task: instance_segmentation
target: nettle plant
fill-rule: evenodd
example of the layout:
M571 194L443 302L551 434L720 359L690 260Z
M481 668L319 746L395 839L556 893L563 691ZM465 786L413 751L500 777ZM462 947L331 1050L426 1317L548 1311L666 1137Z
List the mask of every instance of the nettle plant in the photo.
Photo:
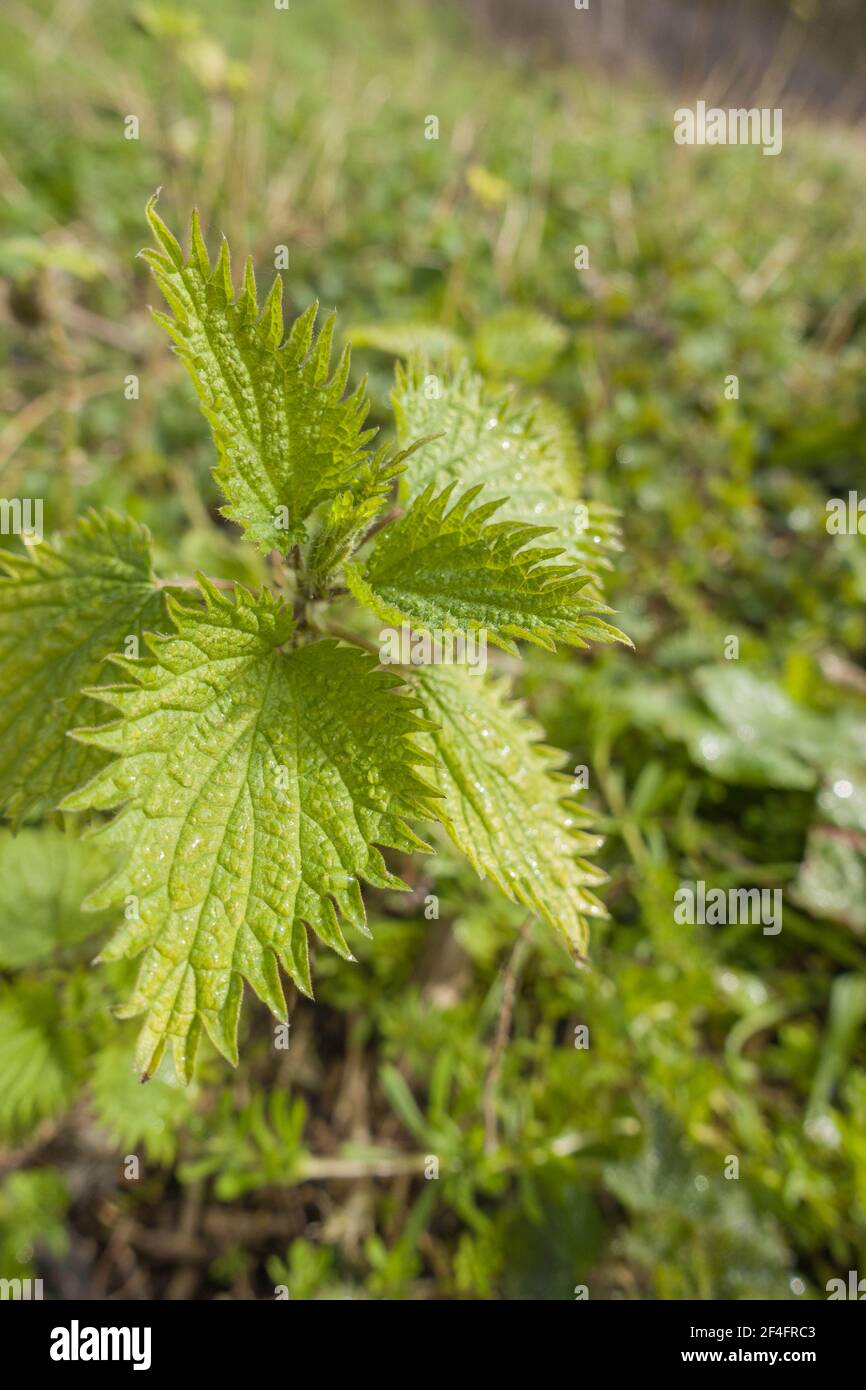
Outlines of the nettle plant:
M123 916L100 960L142 957L136 984L119 1017L143 1016L135 1062L145 1078L165 1063L181 1083L190 1079L202 1028L223 1056L234 1064L244 980L281 1021L287 1015L280 966L303 994L312 995L309 934L351 961L346 931L367 931L361 885L404 890L379 850L429 851L413 825L438 821L476 870L558 930L573 957L584 959L588 919L604 911L593 890L604 878L583 856L599 846L558 767L563 756L539 742L540 731L509 696L507 675L445 664L382 669L375 640L383 621L419 633L479 632L512 657L522 640L547 648L627 639L604 620L600 576L617 541L611 514L576 499L572 442L554 408L491 390L465 368L448 376L419 361L398 370L393 399L398 444L373 447L364 382L348 395L349 349L330 367L334 316L315 334L316 304L299 316L285 337L279 277L260 308L251 262L235 295L226 241L212 266L195 214L187 255L150 203L148 216L158 247L142 252L172 312L155 314L189 370L216 444L224 515L271 561L272 585L261 592L198 575L193 589L155 578L145 527L111 512L89 513L69 535L2 559L7 574L0 584L0 787L5 811L17 823L59 811L84 814L117 868L84 905Z

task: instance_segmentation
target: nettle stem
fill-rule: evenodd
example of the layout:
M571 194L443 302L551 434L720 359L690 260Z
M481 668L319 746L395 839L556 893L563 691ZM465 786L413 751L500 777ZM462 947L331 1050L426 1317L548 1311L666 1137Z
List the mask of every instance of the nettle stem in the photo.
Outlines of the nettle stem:
M269 558L271 569L273 586L279 593L284 594L288 586L289 577L287 573L285 559L279 550L275 549L270 552ZM294 557L297 546L292 553Z
M372 523L364 534L360 544L359 548L368 543L376 534L396 520L404 515L402 507L393 507L382 514Z
M322 635L336 638L362 648L379 658L380 654L378 646L368 639L338 623L329 622L321 628Z

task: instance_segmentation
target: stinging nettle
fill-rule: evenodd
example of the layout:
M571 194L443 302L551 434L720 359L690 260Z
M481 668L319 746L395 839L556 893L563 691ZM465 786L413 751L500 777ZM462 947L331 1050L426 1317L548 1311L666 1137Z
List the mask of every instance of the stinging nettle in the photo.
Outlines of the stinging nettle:
M396 440L378 442L364 380L351 388L348 346L333 361L334 315L318 326L316 303L286 324L279 275L261 300L249 259L237 288L225 239L212 258L194 213L186 251L159 215L153 198L146 209L155 245L142 253L169 308L153 312L192 381L215 445L222 515L271 565L273 580L255 593L241 583L201 574L180 584L155 575L147 528L112 511L88 512L71 531L26 552L0 557L0 679L7 694L0 717L0 796L13 823L60 810L95 837L114 869L85 905L114 915L116 926L99 959L138 958L138 980L116 1015L141 1020L135 1061L142 1075L189 1081L202 1035L234 1065L244 984L286 1024L285 977L312 996L315 942L352 961L352 933L368 933L362 886L403 891L382 850L430 853L429 832L437 823L480 874L553 927L574 961L585 960L589 921L605 912L596 890L606 877L588 858L601 844L556 752L513 694L505 669L481 670L475 641L517 657L524 643L546 648L630 641L609 622L602 586L619 533L609 508L581 501L574 443L540 403L490 386L468 369L411 357L398 368L392 397ZM409 639L410 663L383 666L375 638L384 625ZM49 669L56 684L52 699L34 699ZM458 660L437 662L445 645Z

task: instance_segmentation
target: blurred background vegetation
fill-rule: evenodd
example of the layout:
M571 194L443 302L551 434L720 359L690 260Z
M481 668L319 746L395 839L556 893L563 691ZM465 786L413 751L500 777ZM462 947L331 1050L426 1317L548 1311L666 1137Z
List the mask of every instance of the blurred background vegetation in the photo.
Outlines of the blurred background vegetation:
M604 833L610 921L594 924L591 970L575 972L546 930L483 884L446 849L414 873L412 896L369 894L373 943L357 942L359 964L319 955L316 1005L293 999L289 1050L278 1051L265 1009L249 1007L239 1072L211 1055L190 1092L138 1082L129 1065L134 1025L110 1019L126 967L89 968L107 922L77 912L101 866L58 822L0 834L0 1275L41 1274L48 1296L140 1298L291 1297L571 1299L580 1284L595 1298L823 1298L827 1279L866 1269L866 976L866 537L827 535L825 502L866 484L863 463L866 344L862 4L596 4L585 14L561 5L306 1L177 5L6 0L0 25L0 268L5 280L0 357L0 494L43 496L52 529L92 504L130 511L152 528L164 575L204 570L259 582L258 560L217 517L210 438L184 374L146 312L155 295L140 260L146 197L161 184L163 213L176 225L192 207L265 270L285 244L287 306L336 305L385 425L393 361L413 342L460 352L486 375L555 401L575 432L586 494L620 509L623 541L609 595L638 651L530 656L524 693L571 765L589 768L588 800ZM696 98L784 106L784 151L679 148L672 139L673 109ZM784 928L674 925L673 891L689 880L783 889ZM441 900L440 920L424 920L428 892ZM127 375L140 377L140 399L124 399ZM589 247L589 269L574 270L577 244ZM124 139L126 116L139 117L139 139ZM428 115L439 117L439 140L423 138Z

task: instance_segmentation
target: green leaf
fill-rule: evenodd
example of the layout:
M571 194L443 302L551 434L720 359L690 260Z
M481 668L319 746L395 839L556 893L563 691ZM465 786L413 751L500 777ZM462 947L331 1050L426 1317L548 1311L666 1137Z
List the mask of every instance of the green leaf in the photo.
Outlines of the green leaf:
M866 933L866 781L852 773L850 758L845 757L844 744L840 739L837 748L828 757L825 774L817 799L818 818L809 829L804 856L797 878L790 891L793 899L814 917L842 923L862 938ZM829 759L835 756L837 766Z
M577 854L597 850L602 840L586 831L587 813L567 796L569 778L553 770L565 755L538 742L541 731L524 713L520 705L507 699L507 681L482 677L455 666L427 666L414 677L426 716L439 727L429 736L443 764L436 774L444 795L437 812L448 834L481 876L490 876L508 897L527 906L563 934L572 953L582 959L588 942L587 918L605 915L603 906L590 889L605 881L605 874Z
M37 1252L47 1251L57 1259L66 1254L69 1244L66 1217L71 1198L66 1183L56 1167L37 1168L29 1167L10 1173L0 1185L0 1264L4 1278L37 1277Z
M108 512L84 517L72 533L53 544L33 545L26 555L2 554L0 564L6 575L0 584L0 807L17 820L55 808L61 798L106 761L96 749L75 744L66 734L76 724L97 719L99 708L80 692L102 679L104 658L120 650L130 635L140 640L144 629L160 624L163 599L151 572L149 535L144 527Z
M816 784L816 766L827 764L840 749L848 747L844 735L832 721L825 724L813 712L793 703L777 684L735 663L725 662L699 668L691 674L702 703L693 698L682 681L644 676L631 682L625 689L611 693L611 698L637 727L656 729L667 741L684 741L693 762L719 781L736 785L808 790Z
M228 501L222 513L242 527L248 539L264 551L285 550L307 536L305 522L319 504L352 487L370 455L365 447L377 432L363 427L369 408L363 383L344 399L349 370L349 348L344 350L332 374L330 360L335 316L329 316L314 343L313 335L318 306L314 303L295 322L283 343L282 282L277 276L261 309L258 304L252 263L247 261L242 291L234 297L227 241L223 241L215 267L210 264L196 213L192 221L188 257L155 211L155 199L149 200L147 216L162 249L142 251L174 315L154 314L173 339L176 352L189 370L220 455L215 477Z
M511 521L491 524L490 519L502 506L502 498L472 507L483 486L471 487L447 510L457 484L452 483L435 495L432 482L415 501L405 516L382 533L364 570L354 563L346 566L346 580L354 595L387 622L440 630L484 630L495 643L516 654L515 637L554 650L556 639L585 647L590 636L603 641L628 640L600 619L583 594L588 577L572 565L551 564L561 551L529 545L547 529Z
M376 350L397 357L406 358L419 353L428 358L455 358L461 354L463 345L459 336L441 324L396 320L376 323L353 325L348 333L354 347Z
M41 1120L58 1115L71 1101L84 1065L85 1041L66 1008L66 996L58 990L55 982L38 981L23 977L0 991L0 1137L9 1140L21 1139Z
M583 565L596 579L612 566L610 553L621 548L614 510L602 504L578 499L575 445L559 411L548 402L520 403L511 392L488 387L481 378L464 369L447 379L432 375L429 367L417 360L398 369L392 398L400 440L406 443L422 436L432 437L417 454L403 481L407 496L415 497L433 482L440 488L453 481L468 487L487 483L490 496L505 497L500 518L554 528L556 544L563 547L565 557Z
M656 1290L656 1297L680 1299L723 1299L735 1301L755 1296L778 1300L788 1296L791 1276L790 1256L774 1217L755 1208L743 1183L726 1182L722 1174L708 1176L707 1150L697 1149L682 1132L677 1121L654 1102L642 1102L644 1143L634 1159L606 1163L602 1169L603 1182L633 1218L620 1243L624 1254Z
M777 684L736 663L720 663L699 668L694 674L694 682L703 700L720 724L702 726L691 732L687 740L691 758L721 780L740 785L808 789L816 784L815 768L833 754L835 730L825 729L816 713L794 703Z
M413 702L393 692L398 679L378 670L369 654L325 640L284 652L293 628L291 612L266 593L257 599L240 587L231 601L202 579L204 607L168 600L175 633L152 640L153 662L118 662L133 682L98 692L121 716L112 724L76 735L118 758L65 804L71 809L124 807L100 836L127 855L125 866L88 901L95 908L132 899L138 911L118 931L102 957L144 956L135 989L120 1016L146 1015L136 1057L144 1073L154 1072L170 1040L178 1077L189 1079L201 1025L226 1058L237 1061L237 1026L244 978L278 1017L286 1017L278 960L301 990L311 993L306 927L350 959L339 918L364 931L366 919L358 880L382 887L404 887L386 868L375 844L410 850L427 848L407 826L406 817L429 816L433 791L412 767L433 760L412 741L414 732L427 726L413 713Z
M0 239L0 274L11 279L23 278L32 270L61 272L86 282L96 281L110 274L111 268L105 257L100 254L93 244L85 240L80 244L66 229L64 241L54 240L50 242L41 236L14 236Z
M359 469L357 481L353 490L339 493L327 505L322 507L312 522L310 544L305 550L305 583L310 593L325 593L332 575L363 539L364 533L390 498L393 478L404 470L405 460L427 441L421 439L403 450L383 449Z
M836 976L830 990L826 1024L817 1065L814 1072L806 1111L805 1124L808 1133L813 1123L829 1110L834 1092L845 1074L866 1020L866 979L861 973Z
M534 395L531 402L535 455L536 481L545 483L550 490L564 498L579 500L582 469L581 452L567 411L561 404L544 395Z
M81 902L105 877L111 866L99 844L91 840L81 840L49 825L38 829L23 829L16 836L5 830L0 833L0 968L15 970L45 959L55 950L75 945L100 929L105 924L92 914L81 912Z
M131 1039L125 1036L101 1049L95 1056L89 1082L89 1089L93 1112L99 1126L121 1153L134 1153L142 1147L150 1162L165 1165L172 1164L177 1151L179 1131L189 1119L196 1096L195 1086L182 1089L157 1076L143 1087L133 1065Z
M559 323L539 311L518 306L506 308L487 318L481 326L476 336L475 345L479 366L491 377L518 377L528 382L537 382L550 372L568 341L568 331Z

